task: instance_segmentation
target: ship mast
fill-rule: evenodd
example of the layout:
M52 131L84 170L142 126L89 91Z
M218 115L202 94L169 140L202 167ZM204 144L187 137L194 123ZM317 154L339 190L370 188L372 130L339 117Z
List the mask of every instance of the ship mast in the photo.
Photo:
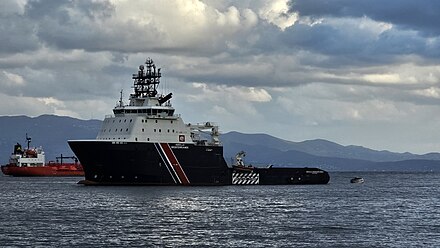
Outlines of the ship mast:
M28 137L28 134L26 133L27 148L28 151L30 149L31 137Z
M135 98L151 97L155 97L157 94L157 88L160 82L161 72L159 67L156 71L156 66L151 58L148 58L145 63L146 69L143 64L139 66L139 70L137 74L133 74L134 84L133 89L134 87L134 92L131 96Z
M123 107L123 100L122 99L123 95L123 91L121 88L120 94L119 107Z

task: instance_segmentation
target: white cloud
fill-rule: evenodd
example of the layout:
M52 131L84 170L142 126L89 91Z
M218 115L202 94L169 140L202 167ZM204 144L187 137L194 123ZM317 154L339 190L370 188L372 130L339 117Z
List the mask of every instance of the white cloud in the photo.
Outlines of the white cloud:
M437 87L432 87L425 89L421 90L417 90L416 89L415 94L422 96L431 98L435 98L440 99L440 89Z
M27 1L28 0L3 0L1 1L0 2L0 14L5 14L9 15L18 14L23 14L24 12L24 8Z
M25 81L21 75L20 77L20 75L5 71L2 72L6 79L7 80L2 80L4 83L5 84L9 86L20 86L25 85Z
M412 104L403 102L397 103L386 98L389 89L383 89L375 87L359 86L351 85L350 87L322 84L310 84L308 85L299 87L292 89L287 88L282 91L278 91L276 99L276 103L285 111L296 116L303 121L304 124L310 123L314 125L318 124L325 125L334 122L356 123L360 121L377 122L389 122L398 119L406 118L414 113L409 106ZM347 94L352 94L348 98Z
M261 18L275 25L283 31L287 28L293 25L298 19L298 14L289 12L288 0L276 0L274 1L269 1L259 10L259 14Z
M62 101L59 100L52 97L47 97L43 98L37 98L36 100L40 101L41 102L46 105L58 107L65 107L65 106Z
M399 83L402 81L399 75L397 74L368 74L363 76L363 79L369 82L378 83Z
M217 9L201 1L196 0L188 1L181 0L175 1L142 1L134 3L132 1L120 0L111 1L115 6L115 15L109 22L101 23L108 32L116 39L121 39L117 30L126 29L136 33L132 35L134 41L143 39L143 43L129 45L138 50L165 49L181 50L182 49L193 49L192 52L202 49L206 52L215 51L220 48L223 48L225 43L234 41L238 32L246 33L258 23L258 19L253 10L247 8L243 9L239 9L234 6L230 6L225 10Z
M205 83L193 83L192 87L200 91L195 94L187 96L194 101L219 101L223 100L227 98L233 99L238 102L267 102L271 101L272 97L266 90L262 88L248 87L241 87L221 85L212 86Z

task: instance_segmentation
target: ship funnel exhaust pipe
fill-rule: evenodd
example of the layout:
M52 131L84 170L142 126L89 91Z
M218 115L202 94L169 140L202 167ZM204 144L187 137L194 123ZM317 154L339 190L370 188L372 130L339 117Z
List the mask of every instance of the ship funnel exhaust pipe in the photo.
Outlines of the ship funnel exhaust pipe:
M170 93L164 97L158 99L160 105L161 105L167 101L172 98L172 93Z

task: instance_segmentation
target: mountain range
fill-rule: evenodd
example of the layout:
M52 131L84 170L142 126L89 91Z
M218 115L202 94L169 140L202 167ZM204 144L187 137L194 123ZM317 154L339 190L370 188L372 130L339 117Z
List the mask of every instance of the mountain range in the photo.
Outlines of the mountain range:
M398 153L387 151L378 151L360 146L345 146L329 141L321 139L310 140L299 142L288 141L265 134L247 134L236 132L223 133L220 138L224 146L224 157L230 165L236 153L240 151L246 151L245 163L260 166L270 165L277 166L311 167L317 167L331 171L440 171L440 153L431 153L420 155L407 152L403 153ZM19 143L26 146L26 133L32 138L32 146L43 146L47 160L54 160L58 156L72 156L73 154L66 141L70 139L92 139L96 137L102 121L98 120L82 120L64 116L44 115L38 117L16 116L0 116L0 164L6 164L14 144Z

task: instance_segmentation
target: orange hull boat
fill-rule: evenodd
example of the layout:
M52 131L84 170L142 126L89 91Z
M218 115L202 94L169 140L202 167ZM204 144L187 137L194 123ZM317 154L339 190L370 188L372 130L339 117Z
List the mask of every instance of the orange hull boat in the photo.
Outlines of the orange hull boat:
M45 164L45 155L42 148L30 148L31 138L26 135L27 145L27 149L23 149L21 145L18 143L14 146L14 150L10 157L8 165L1 166L1 170L5 175L29 177L34 176L46 177L61 176L65 177L68 176L84 176L83 168L76 157L66 157L62 155L56 158L57 162L51 161ZM75 163L63 163L63 159L72 159ZM59 158L61 162L58 162Z
M61 164L57 163L52 164L48 164L43 166L27 167L20 167L13 165L9 165L1 166L1 169L4 174L18 177L22 176L23 177L30 177L34 176L38 177L53 177L60 176L64 177L69 176L84 176L84 172L80 164L68 163Z

